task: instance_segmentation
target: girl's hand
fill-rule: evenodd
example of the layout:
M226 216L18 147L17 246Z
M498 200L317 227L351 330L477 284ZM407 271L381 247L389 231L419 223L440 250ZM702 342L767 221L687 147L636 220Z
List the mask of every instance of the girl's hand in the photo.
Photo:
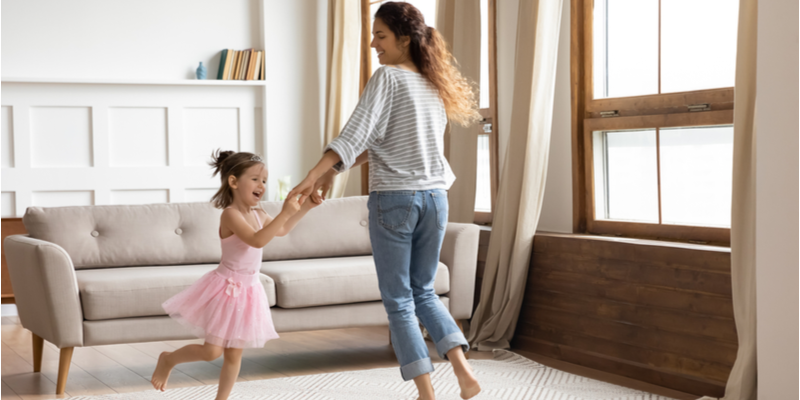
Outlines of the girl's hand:
M299 197L297 196L291 196L286 199L282 208L282 213L285 213L285 215L290 217L294 215L301 210L302 205L306 202L308 196L304 195Z

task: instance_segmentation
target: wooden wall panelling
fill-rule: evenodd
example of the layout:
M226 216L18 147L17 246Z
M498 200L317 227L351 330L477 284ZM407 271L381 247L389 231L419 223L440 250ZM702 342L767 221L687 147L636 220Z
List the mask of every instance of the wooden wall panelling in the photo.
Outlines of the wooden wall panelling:
M688 393L718 397L723 395L725 384L736 356L737 340L732 308L730 272L730 252L729 248L579 235L539 234L535 237L525 296L512 348L529 351L560 360L620 375Z

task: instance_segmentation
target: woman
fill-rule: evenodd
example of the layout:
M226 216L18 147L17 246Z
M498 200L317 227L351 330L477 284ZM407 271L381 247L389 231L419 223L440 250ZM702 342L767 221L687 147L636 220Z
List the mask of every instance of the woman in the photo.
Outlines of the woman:
M338 137L327 146L324 156L308 175L288 196L315 194L314 201L318 202L325 196L336 174L369 161L370 169L369 225L371 242L383 303L388 314L392 341L404 380L414 380L422 399L434 399L434 393L429 374L434 370L417 319L421 320L435 342L438 354L451 362L461 388L461 398L468 399L479 393L480 387L464 356L469 346L463 334L434 291L434 282L447 221L448 208L447 193L455 178L444 156L444 132L448 120L467 126L480 118L471 85L460 75L440 33L425 25L421 12L408 3L389 2L382 5L375 15L372 46L377 52L381 66L369 81L354 112ZM316 194L319 187L323 190L322 197Z

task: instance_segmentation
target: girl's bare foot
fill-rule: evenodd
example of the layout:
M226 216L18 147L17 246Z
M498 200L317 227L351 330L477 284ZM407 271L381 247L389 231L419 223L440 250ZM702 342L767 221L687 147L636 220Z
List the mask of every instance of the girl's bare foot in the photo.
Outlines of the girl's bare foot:
M154 372L152 377L151 382L153 386L156 390L164 391L166 387L168 379L172 370L172 366L167 363L166 357L172 352L162 352L159 357L156 368Z

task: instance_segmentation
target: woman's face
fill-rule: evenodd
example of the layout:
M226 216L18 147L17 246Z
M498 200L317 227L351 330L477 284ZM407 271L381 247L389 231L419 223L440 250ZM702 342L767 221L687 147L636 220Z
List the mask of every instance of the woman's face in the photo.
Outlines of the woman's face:
M373 25L373 39L370 46L375 49L377 53L379 61L381 65L395 65L400 64L408 58L407 52L409 41L409 37L402 37L400 41L395 35L380 18L375 18Z

